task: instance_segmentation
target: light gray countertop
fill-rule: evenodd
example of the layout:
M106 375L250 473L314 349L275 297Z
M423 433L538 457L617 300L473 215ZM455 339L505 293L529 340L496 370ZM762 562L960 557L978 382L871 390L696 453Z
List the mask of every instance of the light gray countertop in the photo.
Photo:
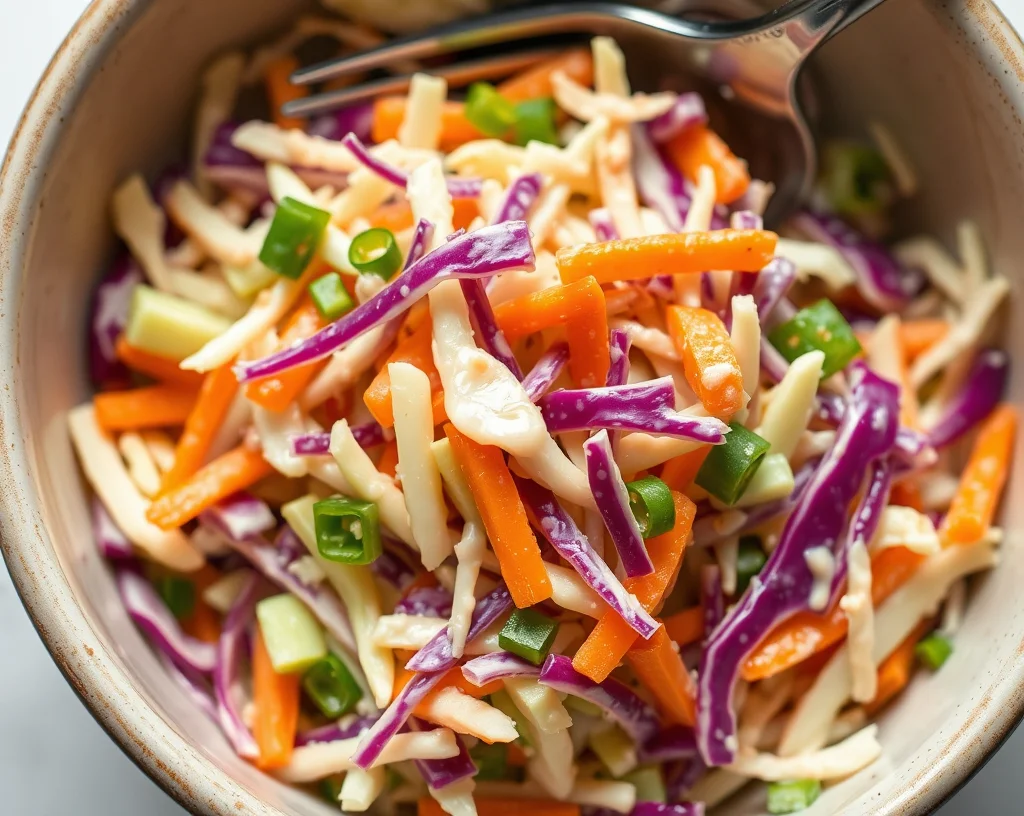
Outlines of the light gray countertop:
M136 768L98 726L60 674L32 628L5 570L0 568L0 721L0 790L4 799L0 812L6 816L56 816L73 812L78 816L173 816L184 812ZM0 136L6 141L33 86L56 47L85 6L84 0L35 0L30 4L5 0L0 37ZM1024 764L1024 729L1014 735L1000 753L941 812L941 816L1001 816L1021 812L1019 770ZM1003 5L1012 23L1024 25L1024 0L1009 0Z

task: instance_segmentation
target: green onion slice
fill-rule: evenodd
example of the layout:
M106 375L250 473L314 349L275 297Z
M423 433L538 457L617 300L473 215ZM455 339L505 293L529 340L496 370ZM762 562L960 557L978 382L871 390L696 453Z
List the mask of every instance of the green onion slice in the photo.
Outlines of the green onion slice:
M770 447L770 443L739 423L733 422L723 444L712 447L695 479L695 483L726 504L732 505L742 496Z
M359 273L376 275L388 281L402 265L402 256L393 233L385 228L372 228L355 236L351 242L348 255L350 263Z
M259 254L259 261L278 274L291 279L298 279L306 269L316 252L331 216L328 212L301 202L287 196L279 203L267 235Z
M353 565L367 565L376 560L382 551L378 509L376 503L360 501L345 497L333 497L316 502L313 506L315 534L320 555L327 560Z
M154 585L159 595L175 617L180 620L189 617L194 610L197 596L195 584L190 580L175 576L165 576L154 581Z
M556 124L557 106L552 98L538 98L521 102L516 105L515 140L517 144L525 146L529 141L537 141L556 145L560 142Z
M649 476L626 484L630 502L630 507L640 528L642 536L645 540L662 534L672 529L675 524L675 507L669 487L665 482L655 476Z
M363 696L362 690L346 665L334 653L329 653L308 669L302 677L302 686L307 696L325 716L331 719L337 719L351 711Z
M786 360L791 362L809 351L821 350L825 356L822 373L823 379L845 368L862 350L850 325L831 301L824 299L801 310L791 319L771 330L767 338Z
M887 162L880 152L868 146L855 144L832 144L826 148L823 159L821 180L824 193L832 208L837 213L850 216L863 216L882 212L894 199L894 184Z
M465 103L465 116L472 124L485 135L493 137L503 137L517 122L516 106L502 96L494 86L483 82L478 82L470 86Z
M915 654L921 663L933 671L938 671L952 653L953 647L949 639L939 633L933 633L920 640L915 647Z
M811 779L775 782L768 785L767 798L767 809L770 814L788 814L798 812L809 808L820 795L822 788L820 781Z
M311 283L308 288L310 297L321 316L328 321L332 321L354 308L354 303L343 283L341 276L336 272L329 272Z
M744 536L739 539L737 554L736 569L736 596L742 595L749 585L751 579L761 571L767 560L759 538L755 536Z

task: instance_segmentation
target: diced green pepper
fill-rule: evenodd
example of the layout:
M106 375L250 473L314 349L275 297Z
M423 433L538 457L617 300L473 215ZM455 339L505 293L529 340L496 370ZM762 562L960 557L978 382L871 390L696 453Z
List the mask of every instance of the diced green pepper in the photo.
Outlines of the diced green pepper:
M500 648L519 656L536 665L542 664L548 655L558 629L558 623L533 609L517 609L512 614L500 632L498 641Z
M774 782L768 785L767 796L767 809L770 814L786 814L798 812L806 809L811 806L821 793L821 781L810 779Z
M500 94L494 86L483 82L478 82L470 85L465 104L465 116L472 124L485 135L493 137L503 137L517 123L516 106Z
M180 620L188 617L194 610L197 596L195 584L190 580L175 576L164 576L154 581L154 585L159 595L175 617Z
M820 350L825 356L822 372L823 379L845 368L862 350L849 324L830 300L823 299L799 311L794 317L771 330L768 335L769 341L787 361L791 362L811 351Z
M363 696L362 690L346 665L334 653L330 653L312 665L304 674L302 684L307 696L327 718L336 719L351 711Z
M695 483L726 504L732 505L742 496L769 449L770 443L741 424L733 421L723 444L713 446L695 478Z
M367 565L376 560L382 552L378 507L375 503L361 501L345 497L332 497L317 502L313 505L314 525L319 553L324 559L352 565Z
M736 596L742 595L749 585L751 579L761 571L767 561L767 557L764 552L759 538L755 536L744 536L739 539L737 554L736 567Z
M267 267L280 275L295 280L303 274L316 252L331 217L329 212L309 205L286 196L279 204L267 235L259 254L259 260Z
M894 200L894 185L887 162L880 152L866 145L834 143L826 147L823 158L821 180L823 190L832 210L840 214L851 216L860 216L879 213Z
M148 286L139 284L134 288L124 337L132 347L178 362L192 355L213 339L228 329L231 323L228 319L201 306L172 294L155 290Z
M351 242L348 255L350 264L361 274L374 274L388 281L402 265L402 256L394 235L387 228L371 228L355 236Z
M353 308L354 302L345 287L340 275L336 272L330 272L313 281L308 288L311 299L321 316L328 321L333 321Z
M264 641L274 669L277 673L286 674L304 671L321 659L328 653L322 628L306 606L293 595L286 593L261 600L256 606L256 615Z
M675 505L669 488L665 482L655 476L648 476L642 479L626 483L631 509L639 526L643 538L647 539L655 537L671 530L675 524Z
M934 632L917 643L915 647L915 653L920 662L933 671L939 670L952 653L953 649L952 643L942 635Z
M537 141L557 145L559 140L556 124L557 108L553 99L549 98L538 98L522 101L515 106L515 140L517 144L525 146L529 141Z
M659 768L648 765L648 767L639 768L622 777L623 781L632 783L636 788L636 802L648 802L667 803L667 791Z

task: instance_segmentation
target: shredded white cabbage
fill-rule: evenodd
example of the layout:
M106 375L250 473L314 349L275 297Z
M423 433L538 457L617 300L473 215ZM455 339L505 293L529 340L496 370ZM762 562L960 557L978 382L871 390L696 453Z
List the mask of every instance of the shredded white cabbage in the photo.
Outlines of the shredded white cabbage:
M200 192L207 199L211 198L213 191L212 185L205 178L205 157L218 127L229 120L235 108L245 65L245 55L239 51L230 51L220 56L204 71L201 81L201 94L195 117L192 142L193 174Z
M801 356L791 364L782 380L775 388L764 410L761 424L755 431L771 444L771 451L791 457L813 414L817 390L824 361L824 352L812 351Z
M386 781L386 775L383 767L373 767L365 771L359 768L352 768L347 771L342 782L339 801L343 812L365 812L384 789Z
M984 246L979 226L976 221L966 220L958 224L957 231L957 237L959 252L964 269L965 298L969 299L976 294L982 285L989 277Z
M469 777L437 789L428 788L428 792L449 816L477 816L477 810L473 794L476 788L475 778Z
M518 738L515 722L503 712L483 701L475 698L453 686L449 686L433 691L417 708L417 716L437 725L449 728L457 733L465 734L483 740L489 744L511 742Z
M572 718L562 704L558 692L532 678L505 678L504 683L506 691L533 728L539 733L552 734L567 730L572 724Z
M882 748L877 739L878 726L870 725L839 743L828 748L796 756L778 756L770 754L749 754L739 756L727 769L732 772L768 781L779 781L789 779L811 779L828 780L845 778L868 766L881 755Z
M144 430L140 435L147 448L152 459L161 474L165 473L172 469L175 461L175 445L166 432L159 430Z
M635 181L631 168L632 148L630 133L627 126L619 125L610 129L605 137L598 141L596 151L596 167L601 201L608 210L620 238L629 238L644 235L644 228L641 221Z
M146 183L140 175L136 174L130 177L115 190L112 200L112 220L115 231L128 247L132 255L139 263L147 278L154 288L164 291L173 291L169 268L164 257L164 236L166 221L163 210L153 200Z
M794 676L793 672L784 672L750 687L743 706L739 713L739 723L737 733L737 740L740 751L756 748L760 743L766 727L788 703L793 692Z
M623 330L629 338L632 346L661 358L674 361L680 361L679 353L674 343L667 333L658 328L646 326L634 320L622 318L610 318L609 323L610 328Z
M412 78L407 96L404 118L398 130L398 140L403 146L436 150L439 144L442 128L442 113L447 94L447 82L443 78L422 73L415 73Z
M296 559L287 567L287 571L304 584L311 587L316 587L326 579L326 575L316 560L311 556L307 555Z
M546 243L554 231L555 225L565 214L570 192L568 184L560 183L544 187L529 217L528 222L532 237L533 248L538 249Z
M876 531L868 545L869 553L874 554L889 547L903 547L922 555L932 555L938 552L940 548L939 537L933 522L929 516L910 507L895 505L889 505L883 508Z
M207 587L202 593L203 600L214 609L222 614L227 614L251 575L250 569L242 568L225 574Z
M754 399L759 392L761 328L756 305L751 295L737 295L732 298L732 324L730 339L740 365L743 383L743 388L748 400L737 419L748 425L756 422L756 403Z
M869 122L868 129L876 146L884 159L894 179L898 193L907 199L915 195L919 187L917 175L909 156L888 128L880 122Z
M920 236L903 241L892 250L896 258L907 268L920 268L934 286L956 304L963 303L965 292L965 283L964 276L956 261L937 240L929 236Z
M943 606L942 615L939 631L946 637L953 637L959 630L962 623L966 604L966 594L967 590L966 579L961 579L952 585Z
M779 237L776 248L776 254L791 261L796 266L797 280L806 281L811 277L816 277L823 281L829 290L838 291L856 282L856 272L836 249L827 245Z
M863 541L857 540L850 545L847 556L848 568L846 593L840 600L840 607L847 616L849 623L847 642L850 662L851 682L851 698L856 702L867 703L875 698L877 690L877 674L873 660L874 626L874 613L871 590L872 581L871 566L868 551Z
M575 571L569 568L545 562L544 566L552 585L552 602L565 609L596 619L601 617L608 607L599 597L580 577Z
M245 266L256 260L262 244L262 237L240 228L233 223L218 209L207 203L193 185L183 179L173 185L166 199L167 212L177 225L209 255L222 263L234 266Z
M722 592L728 596L735 594L737 586L737 561L739 536L731 535L713 545L713 551L721 573Z
M299 478L309 474L307 458L295 455L292 449L292 437L309 432L310 424L298 404L293 402L281 412L271 411L256 404L252 404L252 415L253 425L259 438L263 456L278 472L290 478Z
M125 462L129 476L142 494L148 498L153 498L160 491L161 483L160 473L148 447L138 432L125 432L120 435L117 442L117 446Z

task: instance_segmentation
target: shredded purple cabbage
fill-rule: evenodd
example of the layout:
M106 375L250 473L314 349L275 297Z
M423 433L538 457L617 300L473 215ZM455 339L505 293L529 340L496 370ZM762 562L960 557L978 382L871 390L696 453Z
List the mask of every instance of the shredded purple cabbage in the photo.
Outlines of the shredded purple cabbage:
M707 640L724 618L725 611L720 568L715 564L706 564L701 568L700 579L701 603L703 611L705 640Z
M214 691L217 706L218 720L225 734L238 754L246 758L259 757L259 749L241 714L240 700L242 695L241 663L247 647L248 630L254 619L255 606L260 590L260 576L254 572L248 578L226 617L216 649L216 664L213 671Z
M835 570L831 585L830 602L835 600L846 582L849 549L858 541L866 547L873 537L878 527L884 509L888 503L893 477L894 468L890 457L882 457L871 463L867 478L867 487L864 491L849 523L845 539L835 557Z
M308 135L317 136L334 141L340 141L347 135L351 133L364 142L370 141L372 132L373 114L373 103L360 103L334 110L310 119L307 129Z
M421 586L411 590L395 605L394 614L426 616L446 618L451 615L453 598L451 592L440 586Z
M627 385L629 373L629 354L631 343L630 337L625 330L616 328L610 331L610 364L605 386L610 387Z
M478 769L470 757L463 738L456 733L455 738L460 752L455 756L443 759L427 760L415 760L414 764L428 786L432 790L439 790L463 779L475 776ZM422 722L415 718L411 718L409 722L411 729L417 731L425 731L430 729L429 725Z
M501 651L483 655L472 659L465 663L461 669L463 675L472 684L479 687L499 679L522 677L539 677L540 669L522 658L508 652Z
M355 158L367 168L389 182L403 189L407 186L409 176L405 171L374 156L354 133L349 133L340 140L350 150ZM467 178L447 176L446 181L448 192L453 198L466 199L478 198L482 188L482 180L478 178Z
M612 219L610 211L605 207L592 209L588 214L588 219L595 232L596 237L599 242L602 242L619 239L619 235Z
M532 402L536 402L543 397L558 378L564 369L569 359L569 348L567 342L560 341L555 343L542 355L533 368L524 378L522 384Z
M131 543L110 516L102 502L98 497L94 496L92 500L92 526L94 539L102 555L106 558L113 561L134 561L135 555Z
M653 140L658 143L664 143L670 141L679 134L698 125L705 124L708 120L707 113L702 96L695 92L686 92L679 95L671 108L651 121L647 125L647 131Z
M1005 389L1009 373L1009 358L1005 351L995 349L987 349L978 353L972 363L968 374L959 393L944 408L941 418L927 434L927 439L933 448L940 449L954 443L989 414L999 402Z
M509 185L504 198L492 222L496 224L511 221L524 220L536 202L542 188L543 178L539 173L530 173L519 176Z
M695 734L692 728L679 725L675 725L658 732L655 736L638 746L637 757L641 763L660 763L694 758L698 756L698 752Z
M239 492L219 502L207 511L207 517L215 527L224 531L230 538L243 539L269 531L277 526L277 521L270 508L264 501L244 492Z
M116 259L110 271L97 287L92 300L89 324L89 365L90 379L96 387L124 386L130 382L130 375L127 369L118 359L115 352L116 342L126 327L131 299L135 286L144 280L142 270L126 251Z
M523 373L504 334L498 325L489 301L484 283L479 279L468 280L464 279L460 283L468 308L477 341L484 350L507 367L518 380L523 380Z
M322 431L295 435L291 439L292 453L299 456L330 455L330 432ZM391 434L373 420L360 425L351 427L352 434L357 444L364 449L368 449L384 444L389 440Z
M370 728L377 720L376 716L348 718L304 731L296 733L295 743L296 747L317 743L326 743L350 739L359 735Z

